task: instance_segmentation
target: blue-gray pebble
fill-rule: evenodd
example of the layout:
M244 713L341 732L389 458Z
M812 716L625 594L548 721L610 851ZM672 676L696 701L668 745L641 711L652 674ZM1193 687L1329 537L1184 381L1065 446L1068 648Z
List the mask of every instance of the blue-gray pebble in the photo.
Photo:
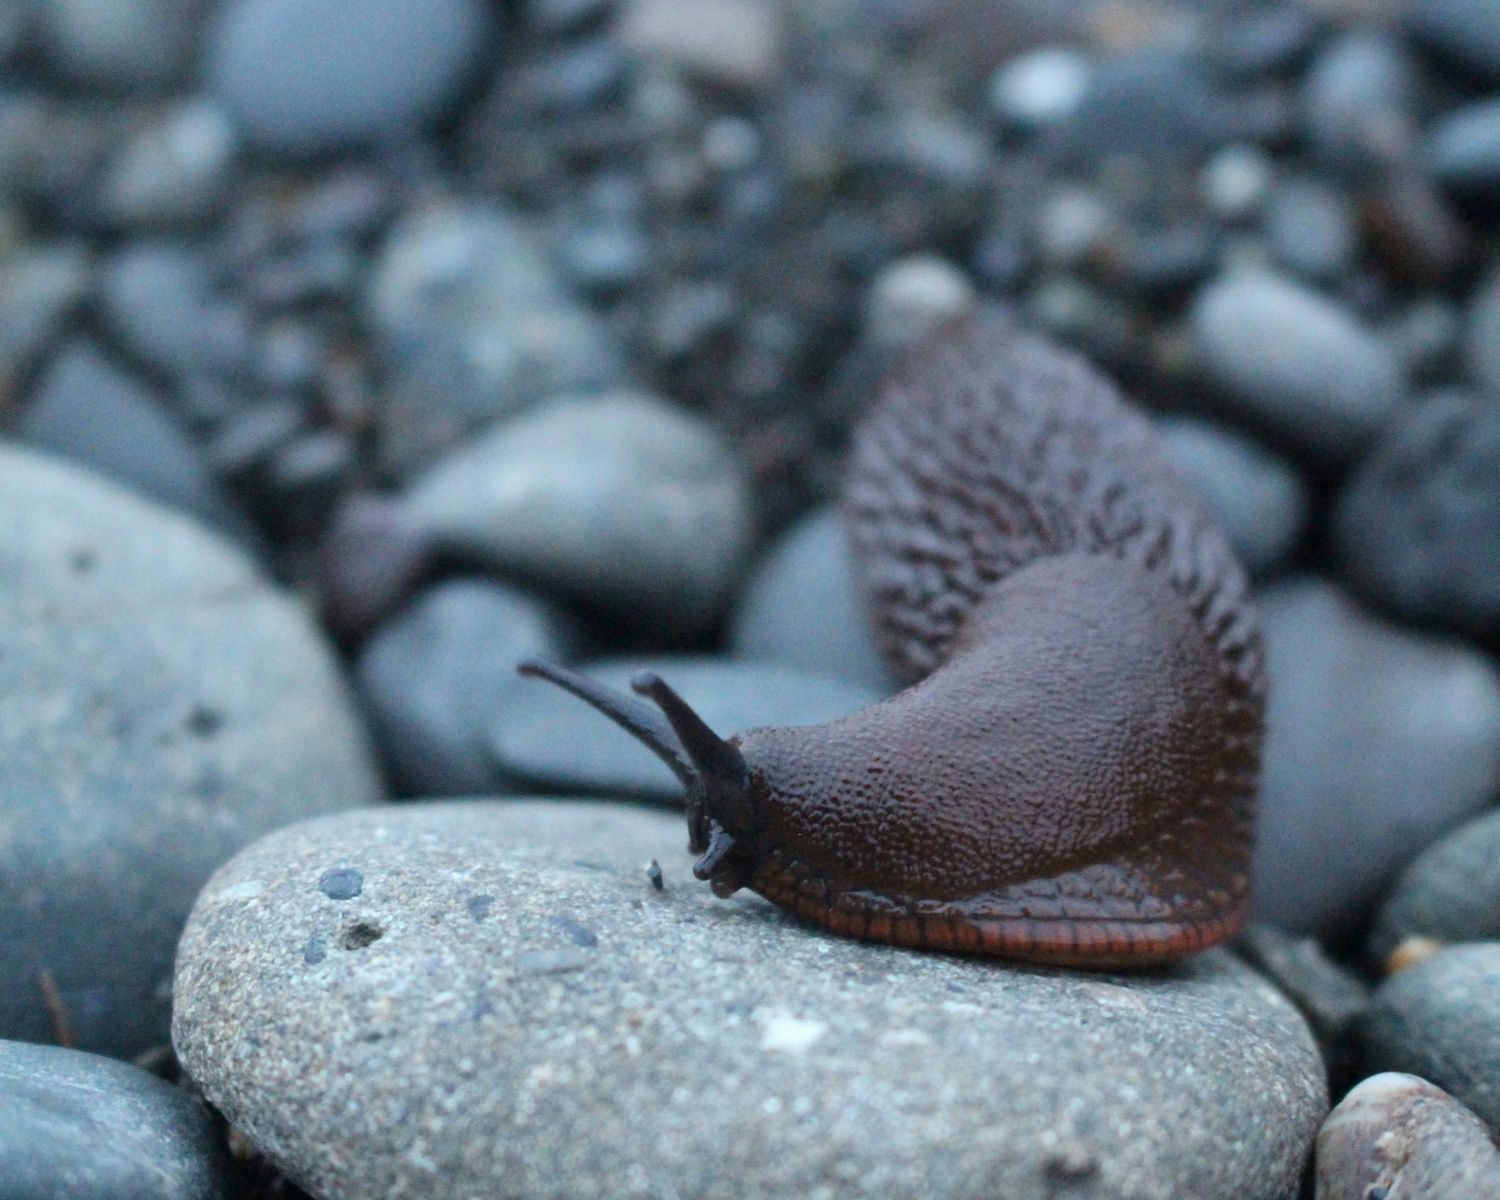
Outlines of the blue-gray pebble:
M333 655L302 605L269 584L239 551L185 518L54 459L0 445L0 929L0 1036L47 1042L58 1035L51 991L82 1048L129 1057L166 1041L172 956L191 899L214 867L255 836L307 814L377 801L382 792L362 727Z
M490 742L496 757L516 783L554 790L667 799L681 798L682 784L649 750L580 701L542 680L518 680L493 717ZM679 692L715 732L726 737L762 726L819 724L844 716L881 699L885 693L851 681L810 674L790 667L710 658L620 658L584 664L577 669L628 695L631 678L642 669L654 671Z
M1248 569L1260 577L1271 573L1294 552L1308 518L1309 504L1306 484L1294 467L1249 437L1215 422L1193 417L1175 417L1161 421L1161 430L1169 455L1199 491Z
M1492 812L1469 821L1429 847L1403 873L1382 906L1368 942L1371 961L1381 962L1406 938L1422 938L1445 942L1500 940L1500 812Z
M790 665L805 671L846 679L876 690L891 691L896 686L881 655L855 579L849 543L838 511L829 507L808 516L780 537L761 561L743 591L730 631L730 647L737 658Z
M185 1092L136 1067L83 1052L56 1047L0 1040L0 1200L213 1200L233 1194L223 1137L207 1108Z
M398 795L476 795L495 791L501 782L485 741L497 706L516 684L516 664L527 657L560 658L569 653L576 636L556 608L529 594L500 583L478 578L461 578L434 583L378 629L361 651L355 668L358 685L393 773Z
M1255 888L1257 917L1297 931L1334 936L1351 932L1396 872L1444 832L1491 804L1500 793L1500 671L1478 650L1462 642L1410 632L1377 619L1327 582L1304 577L1271 588L1261 597L1271 680L1261 792L1260 837Z
M300 157L335 152L371 142L397 139L421 129L453 104L486 54L495 14L480 0L313 0L227 0L206 33L205 76L207 87L235 116L251 148L265 153Z

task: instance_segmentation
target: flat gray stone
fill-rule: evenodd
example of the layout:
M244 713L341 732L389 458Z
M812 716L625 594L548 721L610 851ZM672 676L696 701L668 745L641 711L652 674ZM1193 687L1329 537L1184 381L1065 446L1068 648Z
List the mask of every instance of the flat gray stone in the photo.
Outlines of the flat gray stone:
M1258 918L1295 930L1331 936L1349 932L1369 910L1396 872L1445 831L1493 803L1500 790L1500 673L1482 652L1460 641L1410 632L1373 616L1326 582L1303 577L1268 590L1261 598L1271 683L1260 802L1261 812L1255 891Z
M1407 938L1423 938L1443 942L1500 941L1500 812L1491 812L1469 821L1430 846L1404 871L1381 908L1369 941L1371 958L1381 962Z
M1216 279L1197 296L1190 314L1191 335L1201 368L1218 388L1221 399L1237 413L1268 428L1316 458L1337 464L1367 445L1403 397L1406 387L1403 369L1393 346L1362 325L1337 301L1267 270L1245 268Z
M363 0L353 7L344 0L231 0L220 7L208 32L204 67L206 87L233 112L253 149L291 157L317 155L414 133L451 107L480 63L494 17L480 0Z
M1417 1075L1444 1089L1488 1124L1492 1137L1500 1136L1500 960L1500 942L1488 941L1448 947L1393 975L1378 989L1364 1025L1365 1067L1368 1071L1402 1071Z
M753 896L721 902L690 878L682 819L602 805L524 802L403 806L311 822L273 834L223 868L205 888L180 948L174 1040L186 1068L234 1125L316 1194L351 1200L379 1197L734 1197L1092 1198L1282 1200L1293 1192L1326 1105L1322 1068L1304 1023L1274 989L1226 953L1216 951L1170 970L1135 976L1066 972L863 945L805 928ZM332 900L317 881L337 867L362 873L359 896ZM654 892L642 867L653 857L662 862L666 888Z
M52 459L0 445L0 929L0 1037L53 1041L59 1032L45 992L50 981L81 1047L128 1057L165 1042L172 952L193 897L214 867L256 836L305 815L379 800L380 788L359 722L331 652L302 606L269 584L241 553L188 520Z
M810 672L847 679L886 693L896 686L881 655L854 576L850 546L838 511L831 507L810 515L780 537L756 568L742 593L730 632L730 646L737 658L785 664Z
M135 1067L80 1051L0 1040L0 1200L208 1200L232 1194L223 1140L207 1108L183 1091Z
M565 595L660 635L689 635L703 630L720 611L748 553L752 524L747 472L717 431L700 417L646 394L615 393L566 401L502 423L446 457L413 482L404 497L404 512L434 547L522 582Z
M630 735L574 697L541 680L517 678L505 697L496 704L490 728L491 751L513 781L533 788L680 801L683 786L664 764ZM732 661L707 657L659 657L604 660L583 664L576 669L628 695L631 677L649 668L661 675L723 737L760 727L826 723L877 702L889 692L842 679L817 675L777 664Z

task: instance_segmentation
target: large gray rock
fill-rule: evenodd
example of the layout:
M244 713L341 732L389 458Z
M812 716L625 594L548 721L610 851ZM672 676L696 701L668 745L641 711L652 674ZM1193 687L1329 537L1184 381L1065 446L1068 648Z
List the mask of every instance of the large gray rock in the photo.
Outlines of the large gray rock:
M690 877L682 819L600 805L520 802L407 806L315 821L272 835L225 866L205 888L180 948L173 1040L187 1069L235 1126L315 1193L347 1200L394 1197L757 1197L1094 1198L1279 1200L1293 1193L1325 1104L1322 1068L1304 1023L1274 989L1221 951L1169 970L1132 977L1051 970L857 944L804 927L753 896L719 902ZM654 891L643 868L660 859L666 889Z
M1195 300L1190 317L1192 338L1200 365L1230 407L1318 458L1335 462L1346 459L1372 440L1405 393L1404 373L1394 346L1364 326L1335 300L1269 271L1245 268L1223 276L1206 287Z
M1299 931L1335 935L1350 931L1396 872L1444 831L1492 803L1500 792L1500 674L1481 652L1463 643L1410 632L1379 620L1323 581L1305 577L1274 588L1261 597L1271 679L1256 881L1259 918Z
M404 509L414 526L439 550L578 601L665 636L698 633L718 615L743 564L752 537L748 474L731 448L705 420L645 394L616 393L568 401L500 424L431 467L405 493Z
M240 553L191 522L54 460L0 445L0 929L0 1037L53 1041L62 1015L83 1047L128 1057L165 1041L172 951L193 897L210 871L248 840L309 813L368 803L381 796L363 736L331 654L301 606L268 584Z
M368 142L410 135L439 116L455 102L481 60L494 16L481 0L363 0L355 6L344 0L229 0L220 7L207 39L205 74L207 86L234 113L252 147L268 153L299 156L328 153Z
M207 1108L184 1092L135 1067L79 1051L0 1040L0 1200L207 1200L231 1194L224 1143Z
M1429 847L1404 871L1380 911L1370 938L1371 958L1382 962L1408 937L1447 942L1500 940L1500 810L1471 820Z

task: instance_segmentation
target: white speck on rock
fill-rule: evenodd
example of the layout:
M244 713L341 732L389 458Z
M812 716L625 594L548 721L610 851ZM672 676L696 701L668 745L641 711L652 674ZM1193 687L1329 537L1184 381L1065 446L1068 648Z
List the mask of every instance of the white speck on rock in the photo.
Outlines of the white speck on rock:
M260 896L264 889L264 882L258 879L246 880L223 889L217 893L215 898L220 901L247 901L252 900Z
M826 1034L828 1027L826 1022L805 1020L783 1013L776 1013L767 1018L761 1041L761 1048L797 1054L805 1051L815 1044Z

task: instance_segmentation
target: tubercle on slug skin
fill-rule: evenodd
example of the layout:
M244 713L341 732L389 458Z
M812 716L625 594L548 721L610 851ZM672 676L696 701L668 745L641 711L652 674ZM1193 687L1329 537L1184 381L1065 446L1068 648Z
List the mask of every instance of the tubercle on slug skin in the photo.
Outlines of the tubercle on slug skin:
M939 332L906 355L856 436L844 506L852 544L887 658L913 685L888 700L826 726L757 730L723 741L660 679L645 674L632 683L656 708L542 663L522 667L576 693L659 754L684 782L696 874L724 896L744 885L837 934L902 945L1079 965L1137 965L1189 954L1234 934L1246 919L1265 688L1263 652L1247 581L1222 536L1160 450L1149 424L1082 360L1001 320L970 320Z

